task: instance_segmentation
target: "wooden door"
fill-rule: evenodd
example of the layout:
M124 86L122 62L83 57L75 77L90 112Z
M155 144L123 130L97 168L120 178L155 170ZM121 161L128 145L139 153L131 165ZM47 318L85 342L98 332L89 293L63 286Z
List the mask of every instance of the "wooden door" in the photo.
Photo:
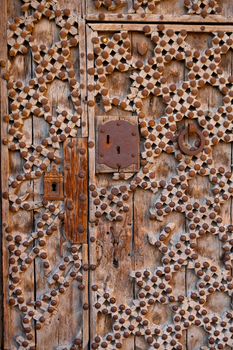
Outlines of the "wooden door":
M1 147L2 209L2 285L1 350L46 350L109 349L138 350L154 349L181 350L233 349L233 321L232 302L233 280L232 166L233 78L233 3L229 0L173 0L169 1L79 0L3 0L1 6L0 39L2 143Z

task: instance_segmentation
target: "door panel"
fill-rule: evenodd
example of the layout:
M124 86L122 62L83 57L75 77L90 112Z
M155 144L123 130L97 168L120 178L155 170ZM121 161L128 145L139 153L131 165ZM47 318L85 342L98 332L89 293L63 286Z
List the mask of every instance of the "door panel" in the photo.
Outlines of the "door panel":
M214 22L232 22L233 6L230 0L168 0L87 0L86 7L87 16L88 20L103 21L115 21L119 22L124 21L131 22L138 21L145 22L143 21L153 22L157 21L166 22L172 21L177 22L199 22L203 23Z
M81 17L81 5L70 4L71 11L61 3L53 4L49 2L27 2L20 8L20 1L9 2L7 17L10 22L8 30L8 61L2 85L2 91L8 90L9 102L9 113L4 105L3 146L3 214L4 253L5 315L4 349L42 349L87 348L88 338L88 271L87 222L87 149L86 145L87 127L84 101L85 97L85 25ZM78 231L73 232L67 222L73 223L67 213L70 200L77 211L75 221L82 230L82 239L76 237ZM79 153L76 158L71 157L79 171L69 161L69 149ZM72 208L68 212L72 217ZM72 167L70 175L68 166ZM71 197L71 190L75 196Z
M33 350L122 349L127 350L166 349L170 350L233 349L232 300L232 244L233 240L232 205L232 97L233 27L231 23L233 8L231 1L162 0L158 1L77 1L55 0L25 1L3 0L0 44L2 141L1 164L2 192L3 318L1 348L5 350Z
M212 26L199 26L119 24L91 24L87 36L93 39L88 48L88 72L89 138L92 145L97 145L89 150L90 196L90 259L98 267L90 274L92 311L91 340L92 348L150 349L154 348L183 349L217 348L219 344L228 350L232 345L232 317L231 308L232 286L231 261L232 219L232 184L231 161L232 121L231 90L232 70L230 40L232 28L219 27L217 34ZM136 118L139 124L141 143L141 169L135 173L119 168L118 173L112 167L112 174L96 170L99 155L98 150L99 126L116 119L134 123Z

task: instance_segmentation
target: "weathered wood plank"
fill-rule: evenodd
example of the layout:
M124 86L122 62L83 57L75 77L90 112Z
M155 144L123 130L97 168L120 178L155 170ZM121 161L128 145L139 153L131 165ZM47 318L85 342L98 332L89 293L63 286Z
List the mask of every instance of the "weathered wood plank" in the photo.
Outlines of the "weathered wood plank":
M89 186L95 179L95 125L93 121L95 117L94 108L88 108L88 121L89 125L88 142L89 147L88 149L89 169L88 176L89 182ZM94 208L89 205L88 237L88 243L89 247L88 258L90 264L96 264L97 258L96 234L96 230ZM91 271L89 279L89 289L90 321L89 328L90 326L90 342L92 342L94 338L97 333L97 323L96 325L97 310L93 306L95 303L96 299L95 295L91 289L95 285L96 281L96 271ZM87 24L86 29L86 36L88 39L86 44L87 58L89 53L93 53L93 46L92 39L94 36L93 32ZM94 81L94 77L92 75L90 80L88 80L87 91L87 97L88 101L94 101L93 92L88 88L89 84L92 85ZM93 63L92 59L87 59L87 69L92 67ZM88 200L90 201L90 190Z
M22 296L19 304L16 295L12 296L11 300L15 298L15 300L18 305L12 306L8 306L5 310L8 315L10 322L10 327L5 332L5 340L4 345L6 349L16 349L19 345L21 343L25 341L25 344L30 342L34 343L34 333L31 328L27 337L23 330L23 318L27 313L27 307L34 299L34 268L33 263L29 265L25 272L20 270L20 261L18 262L16 258L14 269L18 269L19 273L18 274L19 282L16 284L18 292ZM33 230L33 216L31 211L24 210L24 207L15 212L13 211L9 212L8 223L15 246L12 258L14 258L16 250L21 248L18 240L19 236L22 242L29 239ZM31 77L31 57L27 53L25 56L19 55L15 57L10 57L8 62L9 73L10 79L23 85L27 83ZM9 151L9 173L5 175L11 175L12 177L9 182L9 177L6 182L9 186L8 190L12 190L11 184L13 178L15 179L23 173L23 168L24 162L18 150L14 151ZM8 8L8 19L11 20L20 14L20 7L12 1L7 2ZM19 184L16 192L20 197L24 194L29 193L33 183L29 180ZM24 119L23 128L26 138L29 143L32 141L32 122L30 119ZM7 288L5 296L8 301L9 298L10 290L9 288L10 284L13 291L12 273L10 280L6 280L6 288ZM33 199L31 194L28 197L29 200ZM7 249L7 245L5 240L5 249ZM9 268L9 264L6 269L6 273ZM10 106L8 113L12 110Z
M134 199L134 224L135 270L146 271L150 271L150 278L157 275L157 271L163 270L164 266L161 254L158 248L150 243L150 236L158 240L161 233L168 226L175 225L169 238L166 242L166 246L170 249L174 248L174 242L178 241L182 232L185 232L185 219L181 214L173 213L164 218L162 222L151 220L149 207L156 204L158 197L149 191L135 190ZM154 180L159 184L161 180L168 182L170 178L175 177L177 173L177 163L172 155L164 154L154 159L153 170L155 175ZM169 302L163 302L157 301L148 308L147 318L153 326L153 323L162 329L173 323L172 319L173 315ZM133 33L133 55L138 59L145 59L153 55L153 46L151 42L140 33ZM164 107L159 98L152 97L143 103L143 113L147 119L159 123L160 118L164 115ZM167 84L177 84L184 79L184 67L181 62L174 61L167 65L163 75L167 80ZM170 281L170 285L172 289L172 297L177 298L182 295L185 296L185 285L186 273L185 269L181 269L180 271L176 272ZM135 342L136 348L147 349L147 345L145 341L142 337L136 337ZM144 42L148 46L147 54L141 56L137 49L138 43L142 46ZM180 341L185 349L186 343L185 333Z
M233 9L231 0L227 0L215 3L215 9L211 10L206 1L207 7L203 9L203 4L196 2L196 10L190 12L192 1L189 2L191 6L184 7L184 0L164 0L152 2L133 1L119 1L123 5L116 6L117 2L111 0L111 7L102 1L87 0L86 9L87 19L91 21L118 22L143 22L182 22L187 23L191 22L208 23L214 22L219 23L229 23L232 21Z
M8 294L9 275L8 270L8 258L9 258L6 246L5 235L6 237L5 229L7 228L9 220L9 206L7 197L4 199L2 195L4 192L8 192L9 162L8 149L7 145L4 145L2 141L7 138L7 124L1 123L1 200L1 223L0 246L0 279L1 281L0 294L0 347L3 348L9 349L10 345L10 335L8 331L11 323L11 318L9 313ZM0 58L0 102L1 100L0 109L1 122L4 120L4 116L8 114L8 108L7 85L4 76L7 70L7 18L7 3L4 1L1 8L0 33L1 33L0 40L1 49Z
M86 350L99 341L97 334L105 341L118 343L125 350L145 350L153 340L149 335L150 329L167 333L167 324L173 327L175 322L182 325L182 334L175 339L187 350L196 350L208 344L207 334L199 324L186 325L173 319L174 313L187 306L198 287L202 274L197 275L185 249L190 233L189 225L191 220L185 220L189 210L182 203L177 213L171 212L159 221L156 216L165 201L175 194L164 191L164 197L160 196L165 182L181 173L179 159L164 153L153 160L153 173L147 175L144 159L142 163L143 175L139 174L131 186L134 169L129 167L126 174L116 172L112 174L105 173L106 167L97 165L98 126L107 121L114 120L125 120L136 124L144 118L159 124L161 118L166 112L166 99L154 96L143 99L140 118L136 109L122 110L115 102L110 110L104 109L100 96L94 97L94 75L87 75L87 70L93 67L93 37L112 36L113 32L126 30L131 40L130 53L135 61L128 70L123 72L114 68L114 72L106 75L105 87L111 97L122 100L129 94L134 64L138 59L138 67L154 55L154 44L144 32L145 24L135 22L152 22L150 28L157 30L157 22L165 23L164 29L181 30L186 29L188 33L187 41L192 49L203 50L211 46L211 32L232 32L233 4L231 0L224 0L222 15L187 15L182 0L164 0L157 4L152 12L135 14L133 7L136 1L127 1L127 5L111 12L102 7L97 11L93 0L79 1L58 0L61 7L68 7L76 12L79 24L79 47L72 47L70 61L75 65L70 77L76 77L80 90L81 101L76 101L81 117L78 129L64 140L59 139L57 159L50 162L46 172L55 164L64 176L66 203L71 199L75 205L75 213L67 212L64 223L64 206L62 201L51 201L50 207L59 206L59 222L51 236L46 234L46 262L42 256L37 256L26 272L22 272L18 287L29 306L36 302L44 301L37 329L29 340L33 342L35 337L37 350L82 348ZM43 176L21 184L20 193L29 192L29 199L38 205L39 209L8 213L8 200L3 199L3 236L7 234L6 224L11 226L13 241L17 235L26 239L37 229L38 219L43 213L45 222L48 212L40 211L40 202L44 199ZM8 305L8 259L7 244L3 237L4 319L5 329L3 350L16 350L16 336L22 334L22 316L28 314ZM226 273L227 251L223 254L223 240L219 241L220 232L204 233L194 242L191 251L198 254L198 261L208 260L217 266L218 273ZM73 113L77 111L70 98L70 87L63 74L67 64L60 77L48 84L47 98L53 121L58 118L57 108ZM189 180L187 191L182 192L182 201L188 195L188 204L198 203L204 206L208 197L213 198L213 185L203 173ZM51 120L34 116L24 121L24 131L27 140L34 147L41 145L44 139L50 137ZM24 162L17 151L8 151L5 143L2 147L2 192L8 192L8 175L15 177L23 170ZM50 47L59 39L59 32L54 23L44 16L33 31L36 45ZM222 286L199 305L206 308L208 317L214 314L220 315L231 308L231 299ZM20 55L10 59L12 76L27 86L37 65L32 66L31 55ZM213 168L231 172L233 151L231 146L221 142L213 148ZM203 111L211 111L222 104L223 97L216 87L206 86L200 89L197 97ZM184 61L170 61L162 74L169 86L189 80L187 68L184 76ZM228 199L218 211L216 204L214 209L221 217L221 230L232 222L232 200ZM232 75L232 51L225 55L223 47L221 67L226 78ZM8 113L6 83L0 79L1 117ZM12 18L20 13L19 1L9 0L8 5L8 17ZM78 193L87 194L87 172L89 177L90 191L89 222L87 210L87 200L79 202ZM55 306L49 315L46 310L46 302L51 296ZM145 187L152 180L153 176L158 188L153 193ZM6 38L2 35L0 42L4 48L0 55L6 59ZM6 7L2 7L4 15L0 25L0 31L5 31ZM140 176L144 177L141 188L135 186ZM124 311L124 306L133 311L131 319ZM3 123L2 138L7 137L7 129ZM178 122L178 129L187 124L188 120ZM44 246L44 238L36 241L35 245ZM91 23L91 21L114 21L118 23ZM165 346L174 346L173 335ZM131 323L132 335L127 335L127 327ZM157 302L149 298L152 289ZM157 278L162 280L157 286L152 285ZM144 302L150 299L150 304L143 309ZM175 190L179 199L180 185ZM67 275L63 270L68 260ZM188 23L184 24L166 24L166 22ZM74 92L75 98L79 93L78 87ZM213 215L212 209L208 207L208 214ZM140 324L140 314L145 323ZM85 148L85 156L79 152ZM181 178L181 185L185 185L185 180ZM167 272L169 268L174 269L173 273ZM58 139L63 132L58 130ZM156 340L161 341L161 337L156 335ZM67 43L63 42L62 52ZM64 278L67 282L64 291ZM87 165L87 146L89 160ZM123 196L128 197L125 204ZM205 277L211 272L207 269ZM148 320L150 327L145 328Z
M81 99L82 114L81 121L81 127L82 137L87 137L88 135L88 125L87 106L87 100L86 102L87 94L87 70L86 61L87 63L86 54L86 41L87 43L86 34L86 28L85 21L81 19L79 21L79 53L80 67L79 71L80 77Z
M75 346L82 346L83 350L88 348L88 274L87 245L72 244L67 237L69 234L64 226L64 208L63 201L51 201L51 205L55 204L60 210L59 216L61 220L56 232L49 236L46 247L47 259L50 268L44 271L43 262L38 260L36 263L36 299L40 300L45 296L57 293L56 304L53 312L49 315L45 313L46 322L42 328L37 330L37 348L42 350L55 348L58 349L71 348ZM59 113L66 111L75 118L76 114L80 114L85 121L85 111L80 112L80 107L84 108L77 103L78 113L75 109L70 95L71 91L67 79L64 80L55 78L53 82L48 84L48 89L46 93L53 121L53 123L59 119ZM73 77L76 77L81 89L82 102L85 98L85 68L80 75L81 66L84 66L85 58L85 50L83 50L85 44L84 33L79 30L79 42L76 47L72 47L70 51L69 61L73 64L74 69L71 73ZM50 21L43 19L36 25L35 32L35 36L39 45L44 44L49 48L59 41L59 27L55 25L54 21ZM37 146L45 139L51 136L49 132L51 126L50 123L42 118L34 118L34 142ZM63 1L58 1L62 9L67 8L74 11L78 24L81 24L81 2ZM64 163L64 144L61 142L57 154L60 159L58 162L51 162L46 171L50 170L51 166L55 164L61 174L65 174ZM43 177L34 184L35 199L39 200L43 200L44 189L43 186ZM73 137L68 136L65 142L67 143L71 142L76 133L75 142L80 143L81 128L75 126L72 132ZM57 273L62 275L58 283L54 282L52 276ZM79 92L77 88L74 95L76 97ZM68 119L63 122L68 126ZM83 216L85 223L88 217ZM81 52L79 46L81 42L82 47ZM83 123L84 128L88 126ZM79 62L82 57L82 64ZM82 268L85 264L85 270ZM66 290L61 293L60 290ZM65 289L63 283L65 283Z
M136 31L142 32L145 25L146 24L142 24L136 23L135 24L129 23L111 23L111 27L108 23L90 23L87 25L94 30L99 31L111 31L109 32L121 30ZM201 32L214 33L220 31L232 32L233 27L231 24L227 23L226 25L220 25L222 24L217 25L207 24L189 24L185 25L185 30L188 32L193 32L197 33ZM167 23L162 25L164 30L169 29L180 31L184 29L184 25L182 24L167 24ZM151 23L153 24L149 24L152 30L156 30L158 25L159 24L155 24Z
M110 11L108 11L108 6L104 6L103 2L99 1L87 0L86 3L86 16L88 20L97 20L95 21L102 20L100 21L107 19L108 21L109 16L111 16L117 20L119 21L123 18L128 19L127 13L131 13L133 10L133 0L121 1L117 3L121 3L121 5L116 7L115 0L109 8Z
M42 325L41 329L36 329L37 342L36 345L38 349L45 349L49 347L58 346L60 333L58 327L59 323L57 320L60 316L58 312L57 318L55 314L50 318L50 322L46 320L47 325ZM38 46L43 44L49 47L53 45L55 38L57 38L57 29L54 23L43 18L36 26L34 30ZM57 80L56 85L52 82L48 87L48 91L46 95L49 101L49 106L52 113L55 115L57 106L59 102L63 104L66 99L68 93L68 89L65 84L64 84ZM35 262L36 296L35 295L36 300L41 300L45 294L51 292L51 283L48 283L48 274L44 268L43 261L38 260ZM59 232L57 232L49 237L46 246L47 261L49 262L50 269L52 271L61 258L62 247L58 246L62 239ZM43 140L47 138L49 134L49 124L42 118L33 117L33 129L34 143L36 146L41 144ZM43 178L41 178L34 182L34 200L43 200L44 189ZM47 167L46 172L50 172L50 167ZM36 68L36 64L34 62L34 69Z
M193 238L200 234L197 229L193 232L196 223L203 219L204 215L197 213L192 221L192 214L188 212L190 207L194 207L193 212L202 204L213 217L207 199L213 196L211 184L205 169L205 165L198 164L205 159L205 155L199 155L194 159L183 158L181 146L177 145L175 149L175 155L161 154L150 163L142 160L143 172L139 173L134 183L140 183L142 188L147 188L148 184L152 184L151 176L155 182L154 187L155 196L149 192L137 188L133 196L133 216L134 230L132 251L135 256L133 270L138 271L136 278L138 286L133 293L134 302L137 306L141 298L146 309L147 303L146 294L155 289L155 299L160 293L160 289L164 289L168 280L168 286L161 299L144 312L152 325L148 332L153 331L154 323L167 337L166 328L168 323L172 327L178 322L176 332L180 325L182 329L175 339L170 341L171 346L178 342L186 349L196 349L206 345L208 341L208 332L202 332L198 318L194 318L195 322L188 322L193 320L193 316L187 317L186 321L177 322L179 315L192 313L193 306L188 306L196 302L195 292L199 293L200 305L207 308L209 317L216 311L220 316L221 312L219 307L214 307L211 297L207 297L207 300L201 299L203 293L198 287L204 273L205 280L209 279L208 272L194 271L196 267L204 262L204 267L208 265L207 259L211 259L220 266L218 271L224 270L221 266L222 262L220 251L222 252L221 243L213 230L208 234L206 223L202 222L205 234L201 230L200 237L197 241ZM133 38L131 52L138 69L143 63L146 79L142 88L147 84L148 90L151 82L150 77L153 73L154 68L150 72L150 63L146 66L146 57L144 48L147 44L148 57L153 57L153 52L143 32L143 25L117 24L95 24L88 25L98 32L93 32L94 42L98 44L98 38L104 43L102 47L114 45L112 41L118 41L117 36L112 40L111 32L129 30L134 33L129 33ZM216 106L221 106L222 100L221 93L217 91L218 87L200 84L194 107L190 106L181 121L176 120L177 136L181 129L189 123L200 123L199 127L204 126L198 117L192 118L192 110L198 109L198 113L209 111L213 114ZM171 111L163 105L169 100L165 97L151 96L142 100L141 126L147 118L151 119L148 129L143 129L142 137L147 136L147 140L156 140L156 137L160 138L163 145L163 138L161 134L153 138L153 126L157 124L160 131L160 118L163 125L162 117ZM107 261L111 251L111 246L106 244L105 231L102 227L109 224L98 211L98 200L90 199L91 206L90 213L91 226L90 233L91 237L90 244L98 245L97 250L93 249L94 262L102 259L103 253ZM208 54L208 50L211 46L212 31L217 30L212 26L198 26L165 25L162 29L182 30L186 28L189 36L185 39L191 50L195 50L194 57L199 57L196 52L200 51L203 56ZM91 68L93 67L92 44L89 43L88 60L90 92L88 96L90 117L90 127L93 123L90 140L94 140L99 121L114 119L115 108L114 103L111 110L104 113L100 110L104 107L99 101L99 95L95 99L92 87L94 80ZM177 88L185 90L185 83L193 80L188 68L185 73L184 59L165 63L165 69L161 70L166 85L163 92ZM120 77L124 75L117 71L115 76L118 85L110 82L114 79L114 74L107 72L105 82L110 96L122 99L131 91L129 87L129 80ZM107 190L111 185L112 179L101 172L95 173L95 156L93 150L89 150L93 161L89 160L93 173L90 177L91 189L91 197L98 198L98 191L103 187ZM93 311L93 318L99 321L100 326L94 324L95 330L91 338L97 333L101 338L110 332L112 324L110 317L108 321L99 319L98 310L101 306L101 297L97 298L92 297L92 304L96 303L97 311ZM147 343L153 342L152 337L139 337L145 333L137 328L134 349L147 349ZM216 291L217 305L221 305L221 299L224 310L230 309L229 296L222 296ZM94 291L100 280L102 286L104 267L98 268L92 277L95 284ZM194 162L189 166L194 168L193 179L191 175L187 180L182 172L190 161ZM159 287L152 287L149 276L153 276L154 272L162 279ZM175 107L179 98L176 94L170 96L171 107ZM186 146L193 143L192 135L185 140ZM230 223L230 219L228 209L226 209L226 225ZM227 77L231 75L229 69L224 66L223 70ZM169 204L165 211L168 215L161 210L164 202ZM160 224L153 220L158 216L162 216ZM146 232L150 234L150 243L156 246L152 248L148 241ZM176 110L182 109L185 102L181 100L181 104ZM128 120L136 118L133 111ZM101 50L96 49L96 57L100 54ZM226 31L225 25L217 29ZM201 63L197 62L198 68L202 70ZM191 105L193 100L189 98L187 103ZM140 182L140 176L144 178L144 182ZM124 81L124 94L121 88ZM174 300L179 304L177 306L173 305ZM172 320L175 311L178 315ZM177 213L172 212L175 205ZM218 170L218 164L212 166ZM192 88L196 82L191 81ZM151 151L160 151L155 149L151 147ZM225 61L231 62L228 56ZM159 210L148 210L155 207ZM112 59L106 55L107 61ZM166 272L170 268L173 273ZM152 25L151 29L158 29ZM149 302L153 303L153 296ZM230 25L227 30L233 29ZM197 95L194 89L193 96ZM108 49L103 54L104 58ZM228 148L227 143L223 148ZM147 170L154 169L151 173ZM211 270L216 268L211 265ZM195 259L197 259L197 266L195 264ZM158 342L162 341L158 336ZM206 155L209 150L205 149ZM187 166L187 177L189 171ZM137 76L140 76L140 69ZM95 242L98 236L98 243ZM205 246L208 240L208 247ZM110 279L115 280L111 275ZM119 317L120 312L116 311ZM166 46L164 42L161 46ZM185 64L190 68L190 64ZM178 94L182 94L179 89ZM210 159L208 164L212 164ZM170 186L166 185L170 181ZM157 275L152 278L157 279ZM112 289L117 288L113 285ZM182 200L178 199L182 196Z
M226 17L221 15L212 16L208 16L204 19L200 16L192 16L188 15L176 16L168 15L164 16L159 14L151 15L153 14L148 14L146 19L146 23L153 23L157 22L165 24L169 22L180 23L193 23L197 24L198 23L211 24L220 25L223 23L226 25L233 22L233 16ZM106 14L104 19L104 23L109 22L117 22L121 23L127 22L131 23L140 22L144 21L140 15L126 15L122 14L119 18L112 14ZM89 14L88 19L89 23L94 22L99 20L97 15Z
M65 205L66 209L65 220L65 231L68 239L73 243L87 243L87 227L88 205L87 183L88 175L87 143L87 139L78 139L75 139L66 141L64 147L64 172L65 194Z
M129 211L124 218L122 222L108 222L103 218L97 219L95 215L96 210L92 197L90 197L89 230L89 255L90 265L94 265L96 269L90 273L90 336L91 344L95 342L95 336L100 334L104 338L111 332L114 322L109 316L102 313L96 307L98 291L101 295L108 292L110 297L115 298L118 306L123 303L132 305L133 285L129 277L132 268L133 250L133 240L132 227L133 223L132 210L132 194L128 200L129 206ZM98 103L93 108L89 102L88 116L89 114L89 177L90 185L94 185L99 188L106 188L108 192L114 187L124 185L122 181L115 183L110 176L104 175L97 177L95 176L96 162L96 139L97 125L101 122L106 122L109 118ZM87 38L89 38L87 45L87 54L93 52L93 45L90 39L96 35L87 26ZM130 350L134 350L134 341L132 337L123 341L123 346ZM117 119L130 120L128 113L122 113L116 110L113 118ZM88 93L88 101L93 101L94 98L91 90ZM93 64L89 59L87 68ZM92 85L92 77L87 83ZM122 290L118 299L118 290ZM96 286L98 286L98 290L96 292ZM112 84L110 79L109 84Z
M199 239L197 245L197 252L199 256L209 259L221 270L223 262L222 259L223 254L222 249L222 243L216 235L209 234ZM218 90L208 86L200 89L200 93L198 98L201 103L202 109L211 113L216 109L216 106L221 106L222 102L222 97ZM216 170L222 167L227 171L231 171L231 145L221 143L213 147L213 166ZM198 176L190 182L190 190L193 198L200 203L204 204L206 199L212 195L211 190L211 185L206 177ZM205 305L208 311L208 314L217 313L220 315L225 311L230 309L230 298L223 293L216 293L215 295L209 296ZM206 335L200 328L192 326L187 333L187 343L188 349L197 349L203 346L207 345ZM203 50L210 45L211 38L210 35L202 33L201 40L199 35L193 33L189 43L196 49ZM220 211L223 225L229 225L231 221L230 215L231 211L231 200L230 200L224 204ZM187 273L187 290L189 294L193 290L193 286L197 284L197 278L194 273L195 272L189 270ZM233 54L229 53L225 56L227 57L222 56L222 60L221 67L223 68L226 75L231 75L231 61L230 56Z

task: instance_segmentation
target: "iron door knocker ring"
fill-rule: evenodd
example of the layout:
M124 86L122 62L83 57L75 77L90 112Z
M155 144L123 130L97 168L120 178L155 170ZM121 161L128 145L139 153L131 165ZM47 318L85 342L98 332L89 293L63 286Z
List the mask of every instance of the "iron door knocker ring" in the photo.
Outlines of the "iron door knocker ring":
M192 156L196 155L201 152L204 148L205 144L205 140L204 136L201 131L197 128L197 126L193 124L189 124L188 127L184 127L180 132L178 136L178 143L179 147L182 152L183 153L187 155ZM197 135L198 138L200 143L199 144L198 148L190 147L185 140L185 137L190 134L194 134Z

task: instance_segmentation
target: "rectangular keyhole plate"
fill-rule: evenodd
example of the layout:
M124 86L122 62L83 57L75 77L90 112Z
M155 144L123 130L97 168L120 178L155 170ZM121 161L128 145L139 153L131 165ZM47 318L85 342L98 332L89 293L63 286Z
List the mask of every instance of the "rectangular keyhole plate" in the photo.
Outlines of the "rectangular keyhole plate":
M51 171L45 173L44 178L44 199L49 200L63 200L64 197L63 192L63 174L56 169L56 167L52 167Z
M97 166L96 168L97 172L137 172L139 169L139 135L138 126L128 121L124 120L112 120L100 125L98 129L98 152L96 158L97 162Z

